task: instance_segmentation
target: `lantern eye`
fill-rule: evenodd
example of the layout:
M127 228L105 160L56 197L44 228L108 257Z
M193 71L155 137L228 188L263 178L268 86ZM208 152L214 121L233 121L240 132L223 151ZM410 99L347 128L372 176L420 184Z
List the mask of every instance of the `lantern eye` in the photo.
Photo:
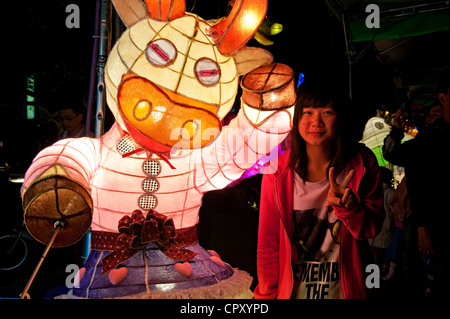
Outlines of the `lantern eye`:
M196 76L198 80L202 85L207 86L214 86L219 82L221 74L219 65L214 61L208 58L201 58L195 63L194 70Z
M163 39L157 39L159 40L152 41L148 44L145 52L147 60L155 67L165 67L172 64L175 60L177 55L177 50L173 44L169 40Z

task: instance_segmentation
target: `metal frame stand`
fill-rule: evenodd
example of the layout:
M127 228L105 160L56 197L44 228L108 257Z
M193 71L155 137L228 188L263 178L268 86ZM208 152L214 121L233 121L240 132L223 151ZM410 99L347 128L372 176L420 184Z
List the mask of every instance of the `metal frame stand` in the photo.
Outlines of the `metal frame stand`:
M29 294L28 296L28 291L30 287L36 276L36 275L40 268L50 249L59 232L63 230L64 226L64 222L62 221L57 221L54 225L55 230L41 257L30 278L26 286L23 291L20 295L20 299L30 298Z

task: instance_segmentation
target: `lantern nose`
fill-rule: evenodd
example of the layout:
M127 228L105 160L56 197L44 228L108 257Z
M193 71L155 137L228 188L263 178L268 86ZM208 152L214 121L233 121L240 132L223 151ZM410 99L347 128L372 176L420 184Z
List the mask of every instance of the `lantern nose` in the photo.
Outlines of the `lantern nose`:
M118 102L119 110L129 133L138 144L152 152L161 153L167 153L174 147L191 149L204 147L214 140L219 134L221 130L220 118L211 109L217 109L217 106L207 105L184 98L183 102L190 102L186 105L176 100L176 93L166 92L148 79L138 76L127 76L118 87Z

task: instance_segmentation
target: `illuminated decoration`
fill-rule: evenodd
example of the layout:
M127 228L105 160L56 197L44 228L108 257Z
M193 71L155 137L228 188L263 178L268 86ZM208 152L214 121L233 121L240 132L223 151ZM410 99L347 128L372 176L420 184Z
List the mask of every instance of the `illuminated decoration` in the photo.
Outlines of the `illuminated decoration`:
M419 132L416 126L415 127L409 130L408 133L409 134L413 136L414 138L418 133Z
M365 126L363 133L363 136L360 142L366 145L376 155L379 166L385 166L390 164L386 161L383 156L382 148L384 144L384 140L391 130L391 126L381 117L373 117L368 120ZM413 138L414 137L406 133L405 136L401 141L404 142Z
M283 30L283 26L281 24L272 22L266 17L263 21L258 29L253 36L255 40L256 40L261 44L267 46L275 44L273 40L271 40L271 36L277 35L278 34Z
M209 35L213 38L217 45L220 52L225 55L232 55L250 40L265 17L267 8L267 0L236 0L234 5L230 13L226 19L211 27Z
M146 6L147 6L150 18L161 21L170 21L180 17L184 15L186 7L185 4L185 0L156 1L152 0L145 0Z
M300 72L299 74L299 78L297 83L297 87L299 86L304 82L305 78L305 77L304 73Z
M33 75L30 75L26 80L26 87L27 91L26 100L26 118L29 119L34 119L35 117L35 100L34 96L35 86L35 80Z
M44 244L48 243L52 237L54 225L57 221L64 220L66 229L53 241L53 246L58 247L68 246L81 239L81 238L88 229L91 223L91 218L92 200L88 191L82 185L71 179L60 165L56 164L48 169L28 187L28 189L23 198L23 204L25 212L25 223L29 232L39 241Z
M271 36L279 34L283 29L283 25L279 23L275 23L271 21L266 17L261 24L255 34L259 32L267 36Z
M106 75L106 89L108 105L119 122L121 127L133 130L138 143L154 152L165 153L176 144L182 147L200 147L215 139L221 130L220 121L232 108L236 94L238 79L233 58L224 56L220 53L212 40L206 35L210 25L196 15L186 13L186 15L166 23L157 20L147 19L135 23L132 28L127 29L112 50L105 69ZM158 100L146 102L146 96L158 96ZM201 138L211 133L211 138L206 141ZM171 104L170 108L162 106L167 102ZM147 113L149 121L143 121ZM190 135L183 138L183 133ZM164 104L156 105L164 100ZM174 128L182 128L174 132Z
M274 64L263 66L245 75L241 84L243 90L242 99L248 105L256 109L265 110L279 109L281 107L291 106L295 104L295 96L292 95L292 91L295 90L294 85L294 74L291 68L282 64L274 63Z
M198 243L197 234L198 215L204 193L226 187L265 156L276 158L276 151L291 129L295 92L292 81L293 73L289 66L273 63L273 56L263 49L244 47L265 15L267 1L236 1L236 9L229 15L238 20L245 16L241 38L240 23L225 20L215 31L224 30L220 38L210 36L212 26L202 18L187 12L180 14L183 3L173 0L146 1L146 9L139 0L112 1L127 29L111 50L105 67L106 101L116 121L108 132L99 138L64 139L41 151L26 173L22 191L25 207L25 219L31 234L43 242L53 230L51 223L66 219L65 210L70 217L85 216L90 222L91 252L79 274L80 284L65 297L86 298L252 298L250 287L252 279L245 271L233 268L212 251L207 251ZM245 75L243 87L248 95L257 94L257 98L275 97L270 103L241 99L240 113L227 125L222 126L222 120L234 105L240 75ZM66 187L73 194L61 202L59 180L75 185ZM44 178L51 186L41 188L44 195L35 199L35 185ZM69 240L75 242L87 230L84 222ZM264 86L259 85L258 77L267 82ZM49 217L41 208L51 208ZM62 229L59 236L67 230Z

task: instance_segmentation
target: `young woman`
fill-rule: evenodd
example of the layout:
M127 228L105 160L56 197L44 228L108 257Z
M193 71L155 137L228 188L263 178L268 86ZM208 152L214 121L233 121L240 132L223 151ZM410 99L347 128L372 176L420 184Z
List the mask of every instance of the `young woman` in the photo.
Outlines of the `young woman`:
M347 133L349 125L344 122L344 106L332 86L318 80L306 80L297 90L297 101L293 122L294 127L290 135L291 149L278 158L278 168L275 174L264 174L262 183L257 256L258 285L255 290L255 298L304 298L309 299L332 298L367 298L366 278L370 273L365 272L371 257L367 239L374 238L380 229L384 218L383 193L380 173L376 158L368 148L355 142Z

